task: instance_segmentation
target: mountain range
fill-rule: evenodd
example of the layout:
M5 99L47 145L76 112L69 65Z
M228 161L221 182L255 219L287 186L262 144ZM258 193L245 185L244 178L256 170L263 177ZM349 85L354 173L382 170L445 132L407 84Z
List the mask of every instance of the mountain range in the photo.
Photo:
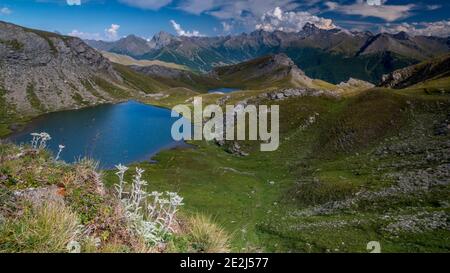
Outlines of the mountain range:
M276 54L258 58L244 63L215 68L209 73L196 73L181 65L159 61L136 60L127 56L102 52L94 49L78 38L27 28L0 21L0 56L2 69L0 71L0 102L2 109L0 116L4 124L10 124L9 120L17 120L18 116L23 117L35 116L44 113L118 101L132 98L141 99L150 94L161 92L169 93L172 88L185 88L193 92L203 93L215 88L226 87L246 88L293 87L320 87L323 83L309 78L286 54ZM160 44L155 42L156 46L168 41L163 40Z
M0 126L14 122L21 118L31 117L44 113L67 109L71 109L104 103L116 102L125 99L134 98L163 89L169 89L170 87L151 78L137 73L125 66L112 63L98 51L94 49L78 38L24 27L0 21L0 107Z
M350 32L342 30L322 30L308 24L301 33L267 32L261 31L235 36L210 38L204 37L176 37L166 33L159 33L150 42L133 35L116 42L87 42L108 52L96 50L78 38L27 28L0 21L0 55L2 68L0 72L0 104L5 106L1 113L2 120L7 121L10 115L33 116L43 113L135 98L143 98L149 94L170 93L172 88L184 88L190 92L204 93L211 89L224 87L259 90L269 88L280 88L303 87L333 90L345 92L352 91L356 85L364 89L372 85L365 82L358 69L358 60L375 61L364 70L369 73L371 67L383 76L387 66L393 74L384 75L382 86L400 88L448 73L448 57L439 57L430 61L431 57L448 51L448 39L429 37L411 37L403 33L395 35L387 34L373 35L367 32ZM321 75L315 72L321 71L327 75L342 75L340 84L335 85L310 75ZM156 52L169 52L174 59L156 58L144 58ZM324 58L323 65L306 67L298 64L308 59L320 62ZM192 64L201 62L209 72L200 73L192 68ZM399 71L394 68L421 61L425 62ZM205 56L209 56L217 61L208 63ZM191 62L183 62L181 56ZM327 64L336 61L332 66ZM212 54L203 55L207 51Z
M338 83L347 80L351 77L377 83L381 80L383 75L393 71L440 55L450 51L450 39L446 38L423 36L411 36L404 32L394 34L351 31L340 29L323 30L308 22L300 32L286 32L278 31L270 32L259 30L234 36L208 37L197 37L175 36L161 31L150 40L131 35L113 42L87 40L86 43L100 50L131 56L136 59L157 60L186 66L195 71L208 72L217 66L230 65L271 54L284 53L291 58L298 67L304 71L309 77L321 79L333 83Z

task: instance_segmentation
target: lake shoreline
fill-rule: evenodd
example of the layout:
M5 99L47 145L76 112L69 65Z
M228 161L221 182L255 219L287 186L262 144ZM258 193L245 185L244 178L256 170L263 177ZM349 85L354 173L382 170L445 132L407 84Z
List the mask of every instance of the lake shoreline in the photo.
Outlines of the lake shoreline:
M1 138L3 140L18 144L17 143L17 138L23 138L28 137L27 131L34 131L33 127L37 124L45 122L45 120L53 115L64 114L68 115L68 112L76 113L79 111L81 112L98 107L113 106L119 106L123 104L125 108L128 103L142 108L144 106L148 107L160 113L155 116L147 114L142 115L143 118L156 118L159 123L161 118L161 112L158 110L171 111L170 108L159 105L153 105L137 99L128 99L119 101L93 105L76 109L66 109L59 111L45 113L28 119L23 125L15 127L11 133ZM193 146L183 141L183 143L177 143L179 142L164 144L160 147L154 147L155 151L151 151L138 157L134 160L130 160L125 164L138 164L143 162L158 163L152 160L156 155L162 151L180 148L188 148ZM161 138L161 141L156 135L156 141L154 133L148 135L152 140L150 142L152 143L160 141L171 142L174 140L166 136ZM107 170L113 168L113 167L110 163L106 162L102 169ZM81 151L79 158L89 157L88 153L83 155ZM68 162L69 163L77 162L72 157ZM105 160L94 158L102 164ZM139 150L141 153L141 149L133 147L134 150ZM168 119L174 119L169 114ZM121 140L124 141L128 141L126 137ZM158 144L150 144L146 143L146 145L160 145ZM152 126L146 130L153 130ZM98 141L102 146L103 141ZM153 131L159 131L156 127ZM23 140L22 144L28 143ZM122 152L128 153L127 149ZM136 127L141 127L139 123ZM88 139L82 139L82 141L86 141ZM56 143L52 143L54 147ZM124 158L129 158L128 155ZM164 113L163 116L167 116ZM151 123L157 125L157 123ZM96 144L94 143L94 148Z

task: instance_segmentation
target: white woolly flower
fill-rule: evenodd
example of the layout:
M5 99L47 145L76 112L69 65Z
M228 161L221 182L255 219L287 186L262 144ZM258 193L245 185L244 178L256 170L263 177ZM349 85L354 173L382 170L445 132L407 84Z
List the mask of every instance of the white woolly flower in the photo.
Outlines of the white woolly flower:
M51 136L47 133L46 132L43 132L39 133L31 133L31 135L33 138L31 142L31 145L33 149L45 149L46 147L47 141L51 140Z
M57 147L59 147L59 150L55 159L55 161L58 161L60 157L61 153L65 147L65 146L61 144Z
M183 205L183 198L179 196L177 192L169 192L163 193L156 191L149 193L146 192L145 187L148 183L141 178L145 170L136 168L129 193L123 192L124 182L123 177L128 168L120 164L116 166L117 171L116 174L119 178L119 183L116 187L125 210L125 217L128 223L130 230L137 235L141 236L147 243L155 244L163 242L166 235L173 232L172 225L179 207Z
M66 247L69 253L81 253L81 246L79 242L73 240L71 241L67 244L67 247Z

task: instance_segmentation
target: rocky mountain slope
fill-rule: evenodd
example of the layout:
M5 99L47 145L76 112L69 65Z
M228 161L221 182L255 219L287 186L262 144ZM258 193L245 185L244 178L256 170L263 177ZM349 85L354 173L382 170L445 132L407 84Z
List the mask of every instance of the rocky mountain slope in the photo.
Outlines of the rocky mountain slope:
M290 88L301 87L316 88L335 89L335 86L320 80L315 80L310 78L300 69L295 64L286 54L282 54L269 55L233 65L217 67L213 69L210 73L195 73L190 71L182 70L160 65L141 66L137 65L128 66L133 70L140 73L151 77L170 86L177 87L185 87L201 91L205 91L216 88L226 87L244 89L259 89L279 87L286 87Z
M156 93L162 90L166 90L171 87L152 78L135 72L127 66L112 63L99 52L86 44L81 39L43 31L31 29L0 21L0 122L0 136L9 134L11 128L25 120L44 113L67 109L74 109L102 103L116 102L125 99L145 97L148 93ZM178 68L183 66L173 65Z
M225 66L215 68L210 74L212 77L217 79L232 86L233 84L237 87L257 88L278 86L289 87L307 87L313 88L315 87L320 87L300 69L295 64L286 54L278 54L274 55L270 55L255 59L235 65Z
M122 85L123 81L122 77L116 72L110 62L98 52L87 45L81 39L25 28L0 21L0 56L2 69L0 71L0 85L4 92L4 100L10 105L14 105L17 111L24 114L32 114L99 103L99 102L110 101L124 95L119 92L114 93L104 86Z
M369 32L352 32L340 29L322 30L311 24L306 24L301 32L297 33L256 31L249 34L245 33L236 36L216 37L178 37L162 32L154 36L152 40L148 41L133 35L115 42L86 41L92 46L99 49L131 56L139 59L160 60L185 65L195 70L208 71L217 66L233 64L274 53L286 53L309 77L322 79L336 84L351 77L373 82L378 82L383 74L389 73L396 69L404 67L449 51L450 49L448 38L443 38L419 36L415 37L400 33L395 35L386 33L375 35Z
M381 81L380 86L394 88L404 88L412 86L416 84L425 82L433 80L438 80L450 77L450 55L448 54L441 57L420 63L416 65L397 70L389 74L383 76L382 83Z

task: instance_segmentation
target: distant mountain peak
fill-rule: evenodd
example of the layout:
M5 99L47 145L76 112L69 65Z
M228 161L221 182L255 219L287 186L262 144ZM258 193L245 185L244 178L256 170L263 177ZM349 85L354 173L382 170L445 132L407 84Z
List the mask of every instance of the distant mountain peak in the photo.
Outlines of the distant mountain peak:
M155 39L160 39L171 38L175 38L175 36L169 33L164 31L161 31L156 34L154 36Z
M307 22L303 27L301 31L299 32L305 36L309 36L322 33L338 33L344 30L341 29L339 28L334 28L326 29L318 27L318 26L313 23Z
M152 49L159 49L166 46L170 44L174 41L179 41L179 38L171 34L164 31L161 31L155 35L154 36L148 44Z
M143 39L134 34L130 34L126 36L125 39Z
M303 31L315 31L320 29L314 24L309 22L308 22L303 26L302 30L303 28Z
M146 41L145 39L136 35L132 34L129 35L119 40L121 42L130 42L141 43Z
M408 40L410 38L409 34L405 33L407 32L402 31L398 33L393 35L394 38L401 40Z

